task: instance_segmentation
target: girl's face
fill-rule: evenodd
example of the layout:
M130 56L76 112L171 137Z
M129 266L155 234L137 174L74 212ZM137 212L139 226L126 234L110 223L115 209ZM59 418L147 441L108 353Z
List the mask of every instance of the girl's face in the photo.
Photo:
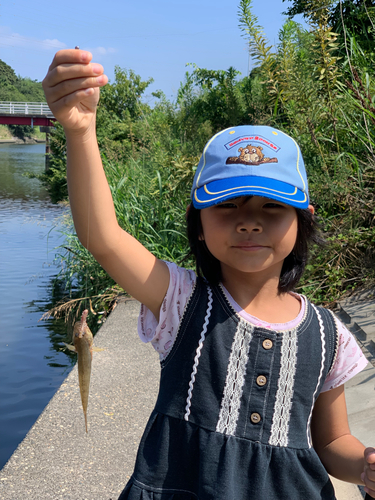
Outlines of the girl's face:
M293 207L274 200L257 196L241 197L223 202L217 205L201 210L201 220L203 233L200 237L206 244L211 253L220 261L221 265L223 281L225 283L227 277L234 272L247 273L262 273L266 276L280 276L283 262L293 249L296 241L297 233L297 213Z

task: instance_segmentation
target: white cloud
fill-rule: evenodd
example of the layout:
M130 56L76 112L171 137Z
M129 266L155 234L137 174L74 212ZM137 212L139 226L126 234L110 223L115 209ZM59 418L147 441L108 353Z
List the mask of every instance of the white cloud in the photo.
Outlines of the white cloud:
M33 37L25 36L15 32L9 26L0 26L0 48L6 48L11 49L11 48L31 50L37 52L54 53L59 50L67 48L74 48L70 45L68 45L58 39L40 39ZM116 48L99 46L90 48L91 47L81 46L81 49L87 50L91 52L95 60L102 60L109 55L117 52Z
M32 37L24 36L18 33L12 32L11 28L4 26L0 26L0 46L13 47L24 47L29 49L40 50L49 50L54 51L68 47L65 43L60 41L56 39L47 39L43 40Z
M50 40L51 39L46 39L42 41L42 43L52 48L56 48L60 49L68 47L67 46L66 44L56 39Z
M105 56L109 54L116 53L117 51L116 49L111 47L107 48L105 48L100 46L95 48L85 47L80 47L92 53L94 58L102 56Z

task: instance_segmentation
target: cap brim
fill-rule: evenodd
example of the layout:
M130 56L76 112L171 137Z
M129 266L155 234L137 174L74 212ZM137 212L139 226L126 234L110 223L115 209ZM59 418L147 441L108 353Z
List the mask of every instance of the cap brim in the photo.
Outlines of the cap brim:
M226 200L238 197L250 195L260 196L277 200L283 203L299 208L307 208L309 204L308 195L292 185L276 180L268 178L255 176L243 176L213 181L194 190L193 195L193 204L195 208L200 209L206 208L222 202Z

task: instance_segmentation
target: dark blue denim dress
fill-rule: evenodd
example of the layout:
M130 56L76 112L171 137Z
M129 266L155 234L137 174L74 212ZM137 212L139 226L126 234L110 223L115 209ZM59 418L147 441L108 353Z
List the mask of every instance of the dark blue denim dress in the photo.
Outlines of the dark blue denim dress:
M334 490L327 473L312 446L310 428L313 407L333 362L337 348L337 332L334 319L329 311L314 306L308 301L304 318L294 330L278 332L253 326L237 315L228 302L220 286L211 288L199 277L181 322L175 343L170 353L161 365L160 392L139 447L134 473L118 500L331 500L335 499Z

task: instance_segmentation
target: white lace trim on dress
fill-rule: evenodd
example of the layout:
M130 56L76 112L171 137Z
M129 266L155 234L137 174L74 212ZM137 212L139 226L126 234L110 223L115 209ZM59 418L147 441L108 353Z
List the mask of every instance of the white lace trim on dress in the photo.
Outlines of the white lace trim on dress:
M216 431L222 433L230 435L235 435L237 423L245 379L246 369L248 361L248 354L254 326L240 319L238 324L232 345L227 371L227 375Z
M288 440L290 416L294 391L294 385L297 361L298 342L297 327L283 334L281 349L281 364L275 403L269 444L275 446L280 446L284 447L288 446Z
M199 360L205 339L205 337L211 314L213 298L211 288L207 285L208 297L208 304L206 312L205 320L203 326L200 339L198 346L196 350L196 354L194 360L193 370L191 375L191 379L189 383L187 402L185 409L185 413L184 418L187 422L189 419L190 411L192 395L195 381L195 377L197 373L199 362Z
M317 384L313 396L312 405L309 416L307 426L307 436L308 444L310 448L312 447L311 430L311 424L312 414L315 403L316 397L317 399L319 385L320 385L323 373L326 355L326 347L325 338L324 325L320 314L317 308L312 304L312 308L313 307L317 315L320 327L321 341L322 348L321 351L321 367L319 376Z

